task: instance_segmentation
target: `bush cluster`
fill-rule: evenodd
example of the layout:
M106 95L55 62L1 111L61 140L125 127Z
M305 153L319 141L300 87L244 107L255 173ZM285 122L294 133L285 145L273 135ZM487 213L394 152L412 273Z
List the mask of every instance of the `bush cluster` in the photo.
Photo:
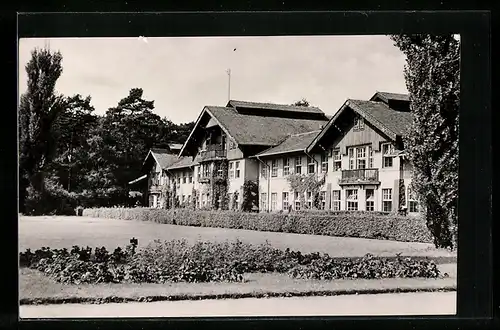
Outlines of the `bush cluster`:
M202 227L216 227L236 229L320 235L344 237L355 237L412 242L432 243L433 241L424 219L417 217L410 217L393 214L388 214L372 212L346 212L316 211L285 213L258 213L227 211L215 211L184 209L170 209L166 210L145 208L96 208L83 210L83 216L103 218L113 218L129 220L151 221L164 224L171 224Z
M314 279L333 279L362 278L371 279L395 277L416 277L435 278L441 275L433 260L417 260L410 258L376 258L370 255L360 258L353 258L338 260L326 254L322 255L318 253L303 254L298 251L282 250L274 248L269 244L253 245L239 241L218 243L210 242L198 242L190 246L186 240L155 241L136 252L137 240L133 238L125 249L117 248L111 254L103 247L94 249L75 246L70 250L43 248L31 253L29 249L20 254L20 266L38 270L59 282L71 284L92 283L150 283L183 282L199 282L242 281L244 273L265 272L286 273L293 278Z

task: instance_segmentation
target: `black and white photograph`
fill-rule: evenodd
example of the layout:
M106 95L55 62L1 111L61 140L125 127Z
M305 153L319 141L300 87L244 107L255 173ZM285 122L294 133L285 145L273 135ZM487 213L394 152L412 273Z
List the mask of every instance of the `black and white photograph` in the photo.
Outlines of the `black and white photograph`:
M21 318L64 318L344 316L456 315L457 311L457 273L459 177L460 34L363 35L254 36L19 38L18 46L19 256L19 312Z

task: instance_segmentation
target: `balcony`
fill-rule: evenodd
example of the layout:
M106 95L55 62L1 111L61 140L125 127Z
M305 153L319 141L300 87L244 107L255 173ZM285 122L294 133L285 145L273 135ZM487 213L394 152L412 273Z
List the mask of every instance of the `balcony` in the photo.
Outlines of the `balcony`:
M200 152L200 161L207 161L221 159L225 159L227 156L227 150L221 145L216 144L218 145L208 145L206 149Z
M225 179L222 174L219 173L215 174L213 178L212 177L210 174L201 176L198 180L199 183L203 183L207 184L211 183L212 180L212 178L214 183L220 183L225 182Z
M200 178L199 176L198 182L201 183L206 183L206 184L210 183L210 176L201 176Z
M343 170L341 178L339 181L339 185L356 184L380 184L379 178L379 174L378 169L358 169L354 170Z
M160 182L153 182L155 183L151 183L149 187L149 192L159 192L163 189L162 188L159 183Z

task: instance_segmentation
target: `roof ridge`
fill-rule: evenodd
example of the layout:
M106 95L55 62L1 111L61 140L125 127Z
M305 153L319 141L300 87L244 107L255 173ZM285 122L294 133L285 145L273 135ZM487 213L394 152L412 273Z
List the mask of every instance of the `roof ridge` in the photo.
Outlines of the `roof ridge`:
M311 109L315 109L320 110L322 109L316 106L307 106L307 107L295 105L293 104L277 103L269 102L263 102L249 101L232 99L227 103L234 102L239 102L251 104L270 105L287 107L301 109L307 109L307 108Z
M306 132L298 133L290 134L289 137L294 136L299 136L309 134L316 132L320 132L322 130L320 129L316 129L318 130L314 130Z

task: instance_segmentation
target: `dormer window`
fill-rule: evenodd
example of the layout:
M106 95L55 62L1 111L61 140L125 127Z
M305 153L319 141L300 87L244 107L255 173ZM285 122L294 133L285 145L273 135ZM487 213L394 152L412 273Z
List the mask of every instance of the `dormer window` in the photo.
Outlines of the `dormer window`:
M364 129L364 120L361 116L357 115L356 115L354 119L354 129L356 130L360 130Z

